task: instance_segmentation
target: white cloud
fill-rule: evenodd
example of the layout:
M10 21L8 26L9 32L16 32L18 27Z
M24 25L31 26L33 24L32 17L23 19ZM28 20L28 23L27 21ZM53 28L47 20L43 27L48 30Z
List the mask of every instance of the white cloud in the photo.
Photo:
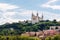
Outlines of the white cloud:
M53 13L49 12L45 12L44 13L43 12L44 16L45 21L46 19L48 20L52 20L57 19L55 20L60 21L60 14Z
M3 17L5 18L9 18L13 16L14 14L15 16L15 12L4 12Z
M6 3L0 3L0 5L1 6L0 9L1 11L3 11L3 12L0 12L0 24L3 24L7 22L13 23L12 22L17 22L20 21L20 20L23 21L23 20L26 20L25 18L27 18L29 20L31 19L31 14L32 14L32 12L36 15L37 12L36 10L33 10L33 11L32 10L25 10L25 9L23 9L21 10L18 6L15 5L15 6L14 5L11 5L11 4L5 5ZM43 13L44 14L44 19L50 19L50 20L57 19L57 20L60 20L59 16L60 17L60 14L54 14L54 13L51 14L49 12L45 12ZM18 17L20 16L21 19L18 18L18 19L16 19L17 17L16 18L13 18L15 14L15 16L17 16L17 14L20 15ZM12 10L13 9L19 8L19 9L17 9L18 11L7 11L7 10ZM38 11L39 15L41 17L42 12L41 11ZM2 5L6 7L2 7ZM21 17L21 16L23 16Z
M52 5L52 3L54 3L58 1L59 0L50 0L46 3L42 4L42 7L54 9L59 9L60 11L60 5Z
M24 17L27 18L31 16L32 10L24 10L24 9L20 9L21 8L15 5L7 4L7 3L0 3L0 11L2 11L2 12L0 12L1 15L0 15L1 18L0 18L0 24L4 24L4 23L9 22L9 23L12 23L12 22L18 22L18 21L22 21L27 19L23 19ZM14 14L15 16L20 15L18 17L20 16L21 19L18 19L17 17L16 18L14 18ZM17 9L17 11L14 10L13 9L19 8L19 9ZM13 11L8 11L8 10L13 10ZM22 17L21 17L22 16ZM26 16L26 17L25 17Z
M46 3L44 4L50 4L59 0L50 0Z
M1 16L0 14L0 24L4 24L4 23L8 22L12 23L10 22L18 22L16 21L21 19L12 19L12 16L16 14L16 12L14 11L10 11L10 12L7 10L11 10L19 8L18 6L5 3L0 3L0 11L3 11L1 12L0 12Z
M11 9L20 8L18 6L5 3L0 3L0 10L6 10Z
M48 19L47 20L53 20L53 19L56 19L57 21L60 21L60 14L52 13L51 12L46 12L45 10L44 12L41 11L38 11L39 15L41 17L42 13L43 13L44 16L44 20ZM32 10L25 10L25 11L22 11L20 15L29 16L27 17L28 18L28 20L31 19L31 15L33 11L33 14L35 14L36 15L37 11L35 10L32 11ZM29 17L29 18L28 17Z
M31 15L32 13L36 14L38 12L35 10L31 11L33 10L24 10L20 12L22 13L21 14L27 15Z

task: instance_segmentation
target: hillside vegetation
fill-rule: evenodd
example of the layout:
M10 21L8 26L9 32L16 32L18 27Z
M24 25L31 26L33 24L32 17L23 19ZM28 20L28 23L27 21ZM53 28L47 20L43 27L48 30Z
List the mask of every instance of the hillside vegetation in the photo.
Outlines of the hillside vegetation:
M22 33L27 32L34 31L35 32L40 30L43 31L41 30L45 30L49 29L50 26L60 26L60 22L58 22L55 20L51 21L47 20L43 21L39 21L41 22L35 24L29 23L27 22L29 21L24 22L12 23L13 24L5 23L7 24L0 25L0 35L21 35Z

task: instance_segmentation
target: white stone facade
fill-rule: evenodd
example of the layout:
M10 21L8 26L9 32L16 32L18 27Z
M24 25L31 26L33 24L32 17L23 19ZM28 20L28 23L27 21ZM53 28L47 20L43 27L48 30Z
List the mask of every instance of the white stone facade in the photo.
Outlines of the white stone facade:
M57 29L55 28L60 29L60 26L50 26L50 30L55 30Z
M32 12L32 20L31 18L32 24L38 23L38 22L43 20L43 16L41 17L38 16L38 12L36 17Z

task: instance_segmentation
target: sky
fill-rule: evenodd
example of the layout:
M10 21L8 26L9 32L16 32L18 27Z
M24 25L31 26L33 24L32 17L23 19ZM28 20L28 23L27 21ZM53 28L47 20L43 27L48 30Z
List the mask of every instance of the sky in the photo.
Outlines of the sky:
M60 0L0 0L0 24L5 24L3 23L9 22L9 23L21 21L26 20L31 20L31 16L32 12L36 15L36 14L38 11L40 18L43 13L44 17L44 20L50 20L57 19L55 20L60 21Z

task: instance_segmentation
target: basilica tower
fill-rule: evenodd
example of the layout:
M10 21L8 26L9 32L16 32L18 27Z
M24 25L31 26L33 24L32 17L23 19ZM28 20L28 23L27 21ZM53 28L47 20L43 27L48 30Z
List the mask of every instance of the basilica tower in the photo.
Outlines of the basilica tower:
M43 20L43 13L41 17L39 17L38 11L36 15L36 17L32 12L32 16L31 20L32 24L38 23L38 22Z

